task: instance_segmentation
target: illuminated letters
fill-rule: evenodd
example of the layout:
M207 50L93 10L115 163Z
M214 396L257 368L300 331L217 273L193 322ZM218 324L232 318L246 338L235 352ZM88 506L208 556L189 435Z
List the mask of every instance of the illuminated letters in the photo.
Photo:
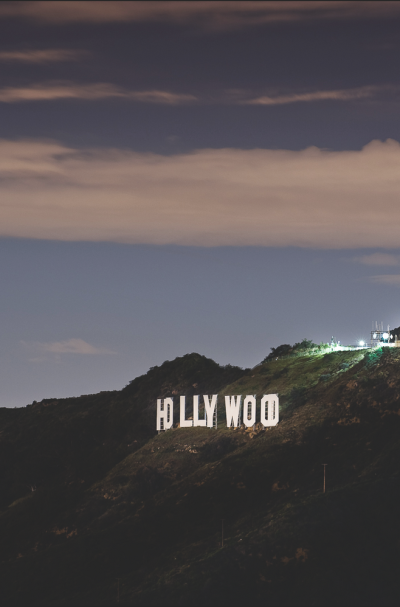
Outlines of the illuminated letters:
M185 410L186 396L180 396L180 427L206 427L211 428L216 427L217 402L218 396L215 394L211 396L207 395L203 395L204 403L204 418L199 419L199 395L193 395L193 419L186 419L186 414ZM234 396L225 396L226 422L228 427L239 428L242 423L248 428L252 427L256 422L256 395L246 395L243 405L243 417L241 420L241 395ZM277 394L268 394L261 397L261 413L260 418L261 424L265 427L273 427L277 425L279 421L279 398ZM167 430L173 427L173 398L166 398L164 399L157 399L157 431Z
M210 404L208 395L203 395L205 407L207 422L207 426L210 428L214 427L213 426L213 419L215 408L216 408L217 400L218 395L212 395L212 399Z
M164 399L157 399L157 429L158 431L170 429L173 425L173 402L172 398L168 398Z
M261 401L261 422L264 426L269 427L275 426L279 421L279 399L277 394L271 394L267 395L264 395ZM266 418L266 402L268 405L268 412Z
M240 414L241 396L236 396L236 401L234 396L230 397L225 395L226 420L227 422L227 427L238 427L240 424Z
M185 417L185 396L180 396L180 427L192 427L193 425L193 420L186 420Z
M254 396L247 395L244 401L243 422L245 426L250 427L254 425L256 421L256 400ZM251 412L249 420L249 406Z
M193 425L196 426L206 426L208 420L204 419L200 419L198 418L199 410L199 395L194 395L193 398Z

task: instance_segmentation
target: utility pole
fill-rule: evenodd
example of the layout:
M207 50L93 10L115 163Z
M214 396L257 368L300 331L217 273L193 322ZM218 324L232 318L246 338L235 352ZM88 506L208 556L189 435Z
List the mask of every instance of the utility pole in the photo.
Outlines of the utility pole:
M222 548L224 545L224 519L221 520L222 524Z
M322 464L324 467L324 476L323 489L323 493L325 493L326 485L326 468L327 464Z

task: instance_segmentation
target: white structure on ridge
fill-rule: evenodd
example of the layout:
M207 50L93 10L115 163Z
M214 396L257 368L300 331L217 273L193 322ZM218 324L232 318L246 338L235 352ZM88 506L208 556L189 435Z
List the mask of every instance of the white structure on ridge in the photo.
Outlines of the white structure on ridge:
M390 332L390 327L388 324L386 332L383 328L383 322L378 323L377 321L373 321L372 325L371 338L370 343L372 347L386 346L393 347L400 347L400 336L394 335Z

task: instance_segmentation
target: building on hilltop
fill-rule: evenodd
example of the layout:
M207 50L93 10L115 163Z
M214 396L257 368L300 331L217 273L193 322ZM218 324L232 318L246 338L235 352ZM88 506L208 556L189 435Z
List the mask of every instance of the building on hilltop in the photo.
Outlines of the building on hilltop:
M386 330L383 329L383 322L378 323L377 321L373 321L372 325L371 338L370 343L371 347L382 347L383 345L391 347L400 347L400 330L394 330L397 332L390 331L390 326L388 325Z

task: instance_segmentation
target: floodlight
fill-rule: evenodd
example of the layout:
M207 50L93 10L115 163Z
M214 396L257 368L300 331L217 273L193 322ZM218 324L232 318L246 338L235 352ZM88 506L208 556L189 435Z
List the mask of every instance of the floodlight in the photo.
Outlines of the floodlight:
M376 339L377 338L377 334L375 332L373 335L373 339Z
M365 344L366 343L362 340L360 340L359 343L360 346L364 346Z
M385 332L383 335L383 339L387 339L389 335L387 335L389 334Z

